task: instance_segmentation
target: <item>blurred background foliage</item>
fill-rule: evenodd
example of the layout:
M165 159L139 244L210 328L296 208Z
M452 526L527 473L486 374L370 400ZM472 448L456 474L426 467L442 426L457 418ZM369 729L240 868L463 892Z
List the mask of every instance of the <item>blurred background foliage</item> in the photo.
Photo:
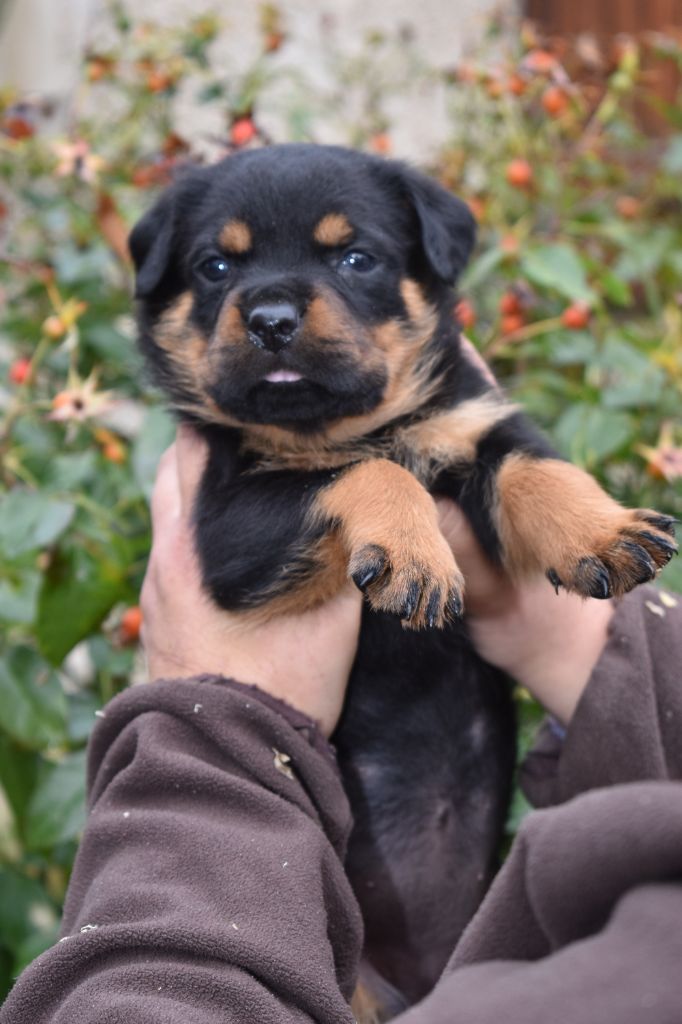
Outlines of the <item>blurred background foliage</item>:
M147 501L159 455L173 437L173 425L145 380L134 343L127 231L180 164L274 141L315 140L319 125L335 118L348 143L390 156L391 126L384 102L416 77L439 75L416 51L408 33L372 34L352 57L329 48L335 87L323 94L307 85L304 68L286 66L287 28L275 6L261 7L262 51L247 72L234 76L211 63L211 46L222 26L217 16L203 15L172 29L139 21L120 3L113 3L106 43L85 55L81 87L59 132L46 105L10 94L0 95L0 378L2 481L0 539L0 995L20 969L56 938L59 911L83 819L85 743L101 707L132 678L140 677L138 596L150 540ZM443 76L451 113L451 131L430 171L469 202L480 223L479 246L462 282L456 315L511 392L549 432L562 452L594 473L619 500L682 516L682 107L660 99L650 67L657 60L682 68L682 39L672 34L617 40L609 53L554 40L551 49L531 25L492 21L485 46ZM222 112L222 135L188 142L175 105L180 93ZM274 102L284 116L281 139L268 138L259 120ZM663 573L663 584L682 591L681 563L675 562ZM522 746L538 711L527 705ZM516 802L511 828L524 808Z

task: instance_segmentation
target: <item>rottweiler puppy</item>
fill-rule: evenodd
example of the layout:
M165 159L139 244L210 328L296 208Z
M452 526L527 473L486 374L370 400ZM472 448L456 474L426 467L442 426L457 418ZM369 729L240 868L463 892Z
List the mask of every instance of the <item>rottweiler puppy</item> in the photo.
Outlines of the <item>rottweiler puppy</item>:
M474 223L466 206L434 182L402 164L336 147L286 145L250 151L183 173L136 226L129 241L136 268L140 342L155 378L179 416L203 431L211 450L195 508L196 543L206 589L223 608L257 616L300 611L332 596L350 577L366 596L360 643L343 718L333 739L356 819L346 863L366 921L366 958L394 989L398 1005L415 1001L432 986L490 882L507 809L514 758L514 718L507 680L477 659L462 624L463 577L440 531L432 494L448 495L462 507L489 557L517 578L543 573L551 586L598 598L622 594L654 576L676 551L672 519L649 510L627 511L605 494L590 476L560 458L541 434L462 352L451 291L474 243Z

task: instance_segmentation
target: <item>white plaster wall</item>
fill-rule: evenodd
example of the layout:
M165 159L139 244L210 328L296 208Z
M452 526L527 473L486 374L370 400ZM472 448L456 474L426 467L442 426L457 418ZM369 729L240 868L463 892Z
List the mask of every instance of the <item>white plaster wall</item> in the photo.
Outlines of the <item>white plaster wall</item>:
M329 81L327 63L321 53L322 40L321 19L332 23L334 40L344 53L358 51L367 32L378 29L390 33L407 24L415 32L416 48L431 66L449 67L480 37L490 12L501 3L495 0L348 0L280 0L289 41L275 60L303 68L321 90ZM60 101L67 99L76 81L78 56L89 38L96 38L103 24L103 0L4 0L10 7L0 28L0 85L14 85L33 94L47 95ZM229 72L241 71L255 58L259 47L258 18L259 4L253 0L140 0L127 6L136 18L172 23L206 11L218 11L226 22L226 29L214 47L214 58ZM444 139L446 122L442 91L437 84L422 81L405 95L399 93L389 105L396 154L422 158ZM192 108L184 97L178 101L183 132L206 138L225 130L205 110ZM347 141L332 124L322 126L319 141ZM274 110L267 125L279 139L283 133ZM503 0L504 7L512 7L518 0Z

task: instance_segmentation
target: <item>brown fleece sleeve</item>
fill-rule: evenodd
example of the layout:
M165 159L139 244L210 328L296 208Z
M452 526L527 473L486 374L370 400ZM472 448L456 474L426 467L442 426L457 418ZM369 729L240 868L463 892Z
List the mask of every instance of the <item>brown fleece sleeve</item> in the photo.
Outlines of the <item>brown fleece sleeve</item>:
M645 585L620 600L610 626L607 646L588 683L563 741L549 725L542 728L535 746L527 758L521 772L521 785L535 807L559 803L590 789L638 780L682 779L682 598Z
M211 677L193 681L181 680L133 688L110 702L92 737L89 765L90 812L67 899L61 940L23 973L0 1014L1 1024L220 1024L227 1022L352 1022L347 1002L354 987L362 938L359 912L341 864L351 819L331 751L306 717L250 688Z
M566 1024L644 1024L679 1024L682 999L680 968L682 961L682 888L679 882L682 841L682 785L669 782L646 782L593 791L551 810L535 812L526 818L512 848L512 852L458 946L444 976L424 1002L399 1018L400 1024Z

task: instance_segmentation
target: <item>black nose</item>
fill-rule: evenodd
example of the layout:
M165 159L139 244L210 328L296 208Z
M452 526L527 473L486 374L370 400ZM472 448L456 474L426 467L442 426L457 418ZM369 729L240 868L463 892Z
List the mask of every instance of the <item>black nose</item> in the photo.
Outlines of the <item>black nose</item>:
M299 322L298 312L292 304L286 303L273 303L273 304L257 306L248 314L247 327L251 340L258 346L273 352L277 352L291 341L297 329Z

